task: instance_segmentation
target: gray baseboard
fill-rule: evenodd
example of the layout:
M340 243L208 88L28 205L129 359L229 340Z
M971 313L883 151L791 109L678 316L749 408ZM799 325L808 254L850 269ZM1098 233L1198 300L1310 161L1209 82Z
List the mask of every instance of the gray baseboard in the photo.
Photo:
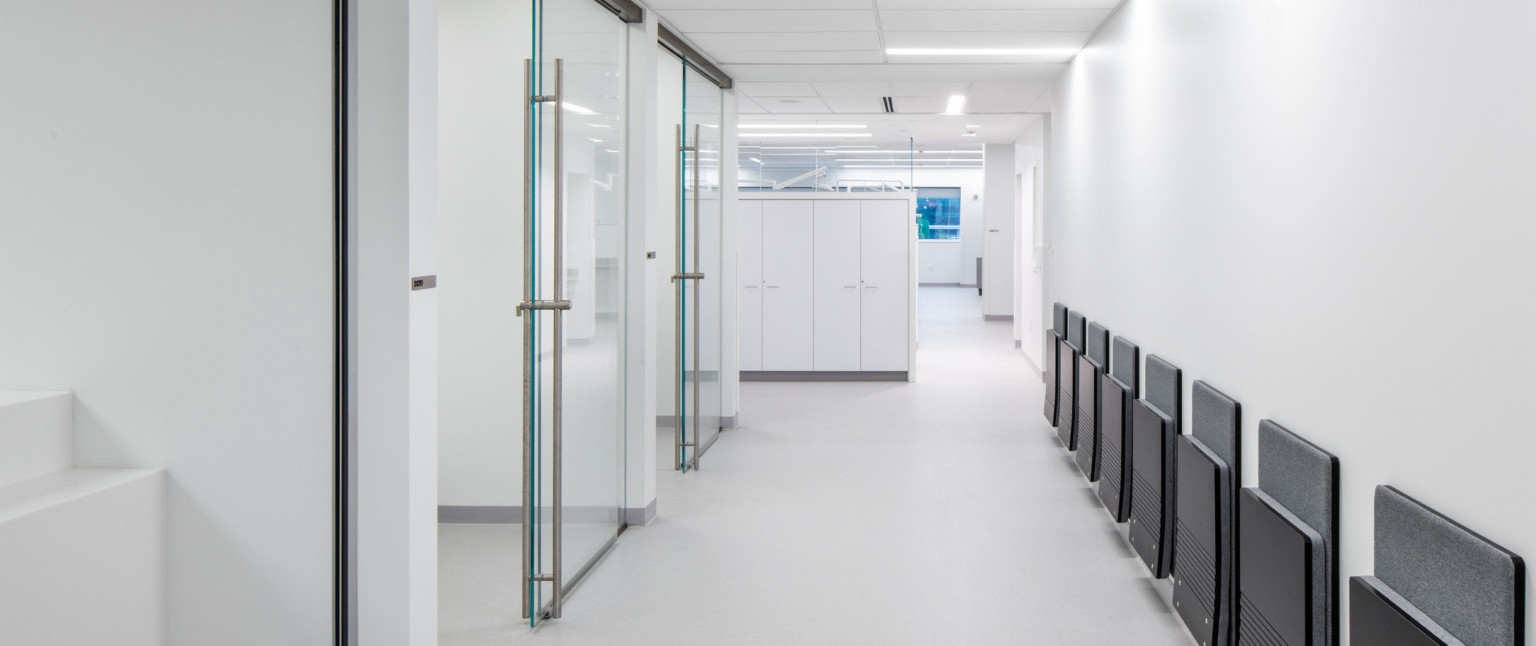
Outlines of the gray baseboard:
M741 374L741 381L746 382L904 382L908 380L908 372L903 371L744 371Z
M624 513L626 524L631 527L642 527L648 525L656 517L656 500L652 499L644 508L625 508Z
M1027 353L1019 352L1026 362L1026 363L1031 369L1034 374L1043 381L1043 372L1032 360ZM1016 348L1022 348L1021 341L1016 341Z
M439 505L438 510L438 524L522 524L523 509L522 505L512 506L455 506ZM582 524L617 524L621 517L621 510L616 507L586 507L577 506L564 508L563 522ZM552 520L549 509L540 509L540 522ZM630 514L630 509L623 509L622 517L627 519Z
M1022 342L1023 341L1015 339L1014 344L1016 349L1021 349L1022 347Z
M676 416L672 415L656 415L656 427L659 429L668 429L675 428ZM715 418L717 423L718 428L726 430L735 429L737 422L737 416Z
M984 315L984 321L1012 321L1014 317L1010 314L1006 315Z

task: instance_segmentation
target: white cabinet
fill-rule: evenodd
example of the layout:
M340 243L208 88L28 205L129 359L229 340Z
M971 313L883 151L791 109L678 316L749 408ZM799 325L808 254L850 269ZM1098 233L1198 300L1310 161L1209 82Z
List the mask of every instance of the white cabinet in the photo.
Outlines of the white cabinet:
M813 202L809 200L762 201L762 275L763 279L762 354L762 371L808 371L813 369L813 249L811 233L813 229Z
M859 371L860 367L861 202L850 200L821 200L814 203L814 286L813 339L814 371Z
M763 201L741 201L737 209L738 243L738 266L737 275L741 285L738 296L739 326L739 369L743 371L762 371L763 348L762 339L763 307L762 223Z
M778 195L743 196L739 209L740 342L741 368L744 372L907 373L910 379L912 351L915 347L914 202L909 195L880 198L843 194L801 198Z
M909 335L909 296L911 289L911 275L908 264L909 238L913 220L905 215L905 203L892 201L867 201L862 204L861 261L862 286L861 323L859 330L860 366L863 371L908 371Z

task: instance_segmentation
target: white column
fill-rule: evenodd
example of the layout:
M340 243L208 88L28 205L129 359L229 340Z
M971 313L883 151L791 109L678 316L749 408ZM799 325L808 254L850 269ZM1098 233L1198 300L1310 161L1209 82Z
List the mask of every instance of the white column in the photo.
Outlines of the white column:
M629 85L627 169L628 184L625 291L626 295L625 398L626 466L625 520L632 525L643 525L653 517L656 497L656 430L657 398L655 374L658 336L657 271L670 270L670 257L647 258L648 230L670 225L671 218L659 213L660 175L657 170L658 146L664 145L658 135L657 93L658 77L658 25L655 13L647 10L644 22L629 25L628 62Z
M373 645L423 645L436 643L436 300L431 291L411 292L409 280L415 270L431 274L435 268L436 156L436 0L360 0L354 5L351 110L353 177L351 269L352 376L354 464L356 618L355 643Z

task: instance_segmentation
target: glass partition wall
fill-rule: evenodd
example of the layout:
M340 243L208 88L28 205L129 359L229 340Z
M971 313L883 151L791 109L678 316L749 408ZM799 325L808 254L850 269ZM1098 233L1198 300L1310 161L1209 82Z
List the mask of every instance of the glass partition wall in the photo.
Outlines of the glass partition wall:
M623 527L623 371L625 185L627 26L611 12L592 0L539 0L534 3L533 57L527 68L526 187L523 235L523 302L517 307L522 319L524 468L522 616L534 627L543 619L561 617L563 597L612 544Z
M718 438L722 425L723 344L722 323L723 248L722 171L722 89L685 62L683 66L683 107L678 133L678 173L676 231L676 272L672 279L676 295L675 393L676 469L686 471L699 467L699 459Z

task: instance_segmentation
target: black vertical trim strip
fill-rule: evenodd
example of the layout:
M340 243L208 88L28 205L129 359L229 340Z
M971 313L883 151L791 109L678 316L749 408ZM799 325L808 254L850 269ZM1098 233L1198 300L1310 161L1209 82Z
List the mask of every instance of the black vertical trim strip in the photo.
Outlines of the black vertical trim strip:
M350 0L333 0L333 370L333 639L335 646L348 646L355 637L351 631L352 572L351 563L352 529L350 525L350 403L348 311L350 302L348 264L349 226L349 120Z

